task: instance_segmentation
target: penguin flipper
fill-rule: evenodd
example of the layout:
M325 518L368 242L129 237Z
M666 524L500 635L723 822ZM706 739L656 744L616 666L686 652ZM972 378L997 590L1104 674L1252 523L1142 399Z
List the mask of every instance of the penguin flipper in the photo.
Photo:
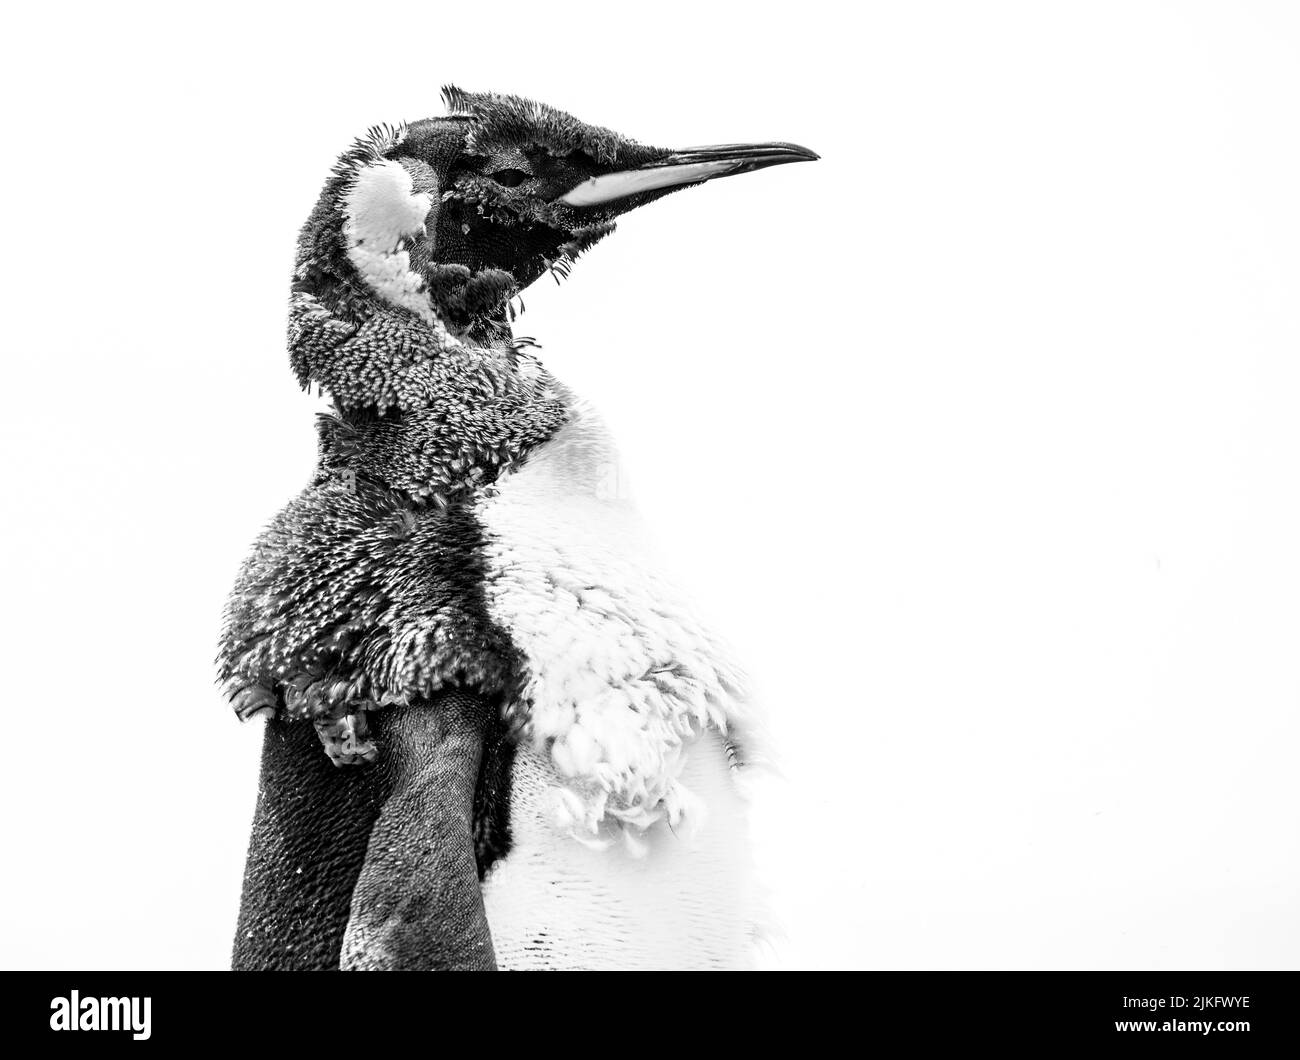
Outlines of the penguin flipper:
M473 832L474 802L486 732L496 712L484 699L457 691L439 694L431 702L385 710L383 754L392 785L372 828L365 857L352 896L351 909L339 959L344 970L491 970L496 966L476 865Z
M370 834L388 794L388 779L382 765L338 768L321 752L314 726L302 721L290 721L273 715L266 724L257 805L252 825L231 966L235 970L337 970L342 942L350 914L352 891L367 852Z

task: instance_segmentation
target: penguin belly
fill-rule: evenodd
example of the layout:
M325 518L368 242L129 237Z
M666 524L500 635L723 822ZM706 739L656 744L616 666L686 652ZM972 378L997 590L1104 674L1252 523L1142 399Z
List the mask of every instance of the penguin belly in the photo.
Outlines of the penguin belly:
M495 863L482 884L485 911L499 968L521 970L711 970L749 967L751 946L750 855L742 798L736 789L723 740L714 732L704 732L687 747L680 777L708 808L690 835L676 833L662 820L640 837L646 849L639 855L625 848L616 835L604 850L586 844L555 826L552 793L564 780L557 775L548 752L520 745L511 774L509 852Z

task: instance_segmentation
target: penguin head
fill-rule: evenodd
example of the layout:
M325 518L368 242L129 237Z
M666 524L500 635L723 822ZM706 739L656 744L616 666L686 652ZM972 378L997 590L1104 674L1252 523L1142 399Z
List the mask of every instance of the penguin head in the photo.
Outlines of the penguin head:
M504 329L508 299L544 274L567 275L577 256L614 230L616 217L683 187L783 163L817 159L813 151L788 143L736 144L679 150L645 146L611 130L587 124L560 110L515 96L466 92L450 86L442 92L449 114L398 127L376 126L342 156L301 236L294 290L320 301L333 313L347 316L370 301L436 320L453 334L481 339Z

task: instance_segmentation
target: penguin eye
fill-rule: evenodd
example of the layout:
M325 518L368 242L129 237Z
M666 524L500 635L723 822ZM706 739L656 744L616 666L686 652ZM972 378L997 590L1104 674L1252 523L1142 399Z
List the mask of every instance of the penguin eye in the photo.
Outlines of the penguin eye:
M512 168L507 168L492 173L488 176L493 180L504 187L512 188L517 187L529 178L529 174L521 170Z

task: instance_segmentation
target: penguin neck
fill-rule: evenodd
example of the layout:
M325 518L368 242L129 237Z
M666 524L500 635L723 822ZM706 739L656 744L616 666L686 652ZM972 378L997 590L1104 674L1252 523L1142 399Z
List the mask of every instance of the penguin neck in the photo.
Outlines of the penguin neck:
M402 311L371 304L346 327L315 298L299 293L293 299L290 351L296 367L332 397L334 408L318 420L319 458L318 476L365 482L410 498L414 503L441 505L491 484L567 423L573 397L542 366L526 344L507 337L489 343L457 338L445 328Z

